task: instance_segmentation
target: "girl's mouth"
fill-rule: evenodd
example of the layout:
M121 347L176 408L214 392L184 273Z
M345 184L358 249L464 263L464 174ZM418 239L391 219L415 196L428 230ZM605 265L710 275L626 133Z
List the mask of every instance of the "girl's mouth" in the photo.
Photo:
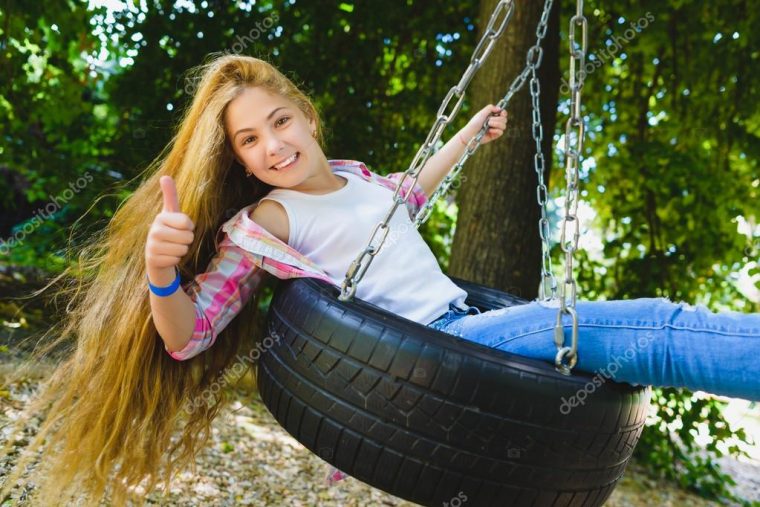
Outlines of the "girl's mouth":
M287 165L276 167L272 166L271 170L280 171L286 170L294 166L296 162L300 159L300 152L296 152L293 156L290 157L286 160L282 162Z

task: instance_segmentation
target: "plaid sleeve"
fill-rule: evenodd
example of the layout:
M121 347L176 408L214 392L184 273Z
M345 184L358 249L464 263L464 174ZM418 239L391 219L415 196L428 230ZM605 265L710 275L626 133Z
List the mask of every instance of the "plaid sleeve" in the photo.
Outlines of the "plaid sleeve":
M410 214L413 219L428 200L428 196L427 196L418 181L416 182L413 189L406 202ZM385 178L390 181L395 185L398 185L398 181L403 177L404 172L389 173ZM412 178L408 177L404 181L402 188L403 195L407 195L410 186L412 182Z
M183 361L194 357L212 346L218 335L239 312L249 299L265 272L252 261L250 254L235 244L225 235L216 254L209 263L206 271L183 285L183 289L191 298L195 306L195 327L191 339L182 350L171 352L164 346L168 354L176 360Z

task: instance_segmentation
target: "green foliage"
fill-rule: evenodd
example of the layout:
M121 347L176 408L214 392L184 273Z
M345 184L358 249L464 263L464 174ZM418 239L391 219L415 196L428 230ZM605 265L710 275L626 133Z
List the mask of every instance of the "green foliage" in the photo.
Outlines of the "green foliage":
M6 261L12 264L38 267L54 272L60 270L65 262L57 251L64 246L69 233L66 228L89 207L95 197L112 183L111 165L103 163L105 156L115 152L109 144L113 123L98 115L99 103L94 90L102 85L105 75L84 58L90 53L96 53L103 47L89 35L91 13L71 3L44 4L7 2L0 14L4 79L0 83L0 108L6 120L0 123L0 170L10 170L28 185L23 196L35 209L29 219L16 224L10 237L4 236L3 241L13 240ZM0 192L0 207L9 213L16 209L13 192ZM95 209L90 218L91 222L110 215L115 203L109 202L103 207Z
M455 232L456 217L458 212L458 207L455 202L448 202L446 198L441 198L435 205L429 218L420 228L420 232L435 255L444 273L448 270L449 261L451 250L451 246ZM452 185L452 189L456 189L456 182Z
M601 65L592 65L584 86L583 104L588 123L582 196L595 212L593 224L601 239L601 257L577 252L578 281L583 299L624 299L659 296L705 304L715 310L760 311L737 286L738 271L748 265L750 275L758 269L760 228L750 238L736 231L739 216L756 225L760 209L759 128L757 70L749 63L759 55L748 48L760 46L760 39L754 29L759 17L745 2L728 0L708 3L686 1L626 3L593 1L587 4L590 52ZM722 414L723 402L693 398L687 389L654 388L652 415L634 455L657 472L708 498L733 498L729 488L733 481L712 461L730 437L747 443L744 431L731 429ZM695 440L699 424L706 424L712 441L703 452ZM564 185L563 176L558 170L554 185ZM742 453L734 444L727 449L734 456ZM567 69L565 50L559 68ZM568 1L564 12L572 10Z
M718 445L732 437L742 442L751 444L743 429L732 430L723 418L722 411L728 403L714 399L694 398L688 391L671 388L659 388L654 390L652 402L657 409L656 416L651 417L634 453L634 457L646 463L654 474L670 479L687 489L709 498L743 501L732 493L727 486L736 484L732 477L723 473L712 459L724 456ZM696 444L695 439L701 424L706 424L711 441L703 449ZM750 456L734 443L727 448L731 456Z
M599 281L610 298L629 298L659 295L702 303L718 309L760 311L760 304L752 305L736 288L737 273L746 265L756 265L759 251L749 247L760 238L760 230L755 226L754 239L737 232L738 216L756 225L760 209L760 171L758 164L760 115L757 108L758 90L749 61L758 56L747 48L758 46L757 15L744 1L647 3L628 4L621 2L592 2L587 10L595 15L589 26L590 54L602 65L589 73L584 88L584 109L589 119L586 151L585 198L595 212L595 224L604 239L604 259L616 259L611 279Z

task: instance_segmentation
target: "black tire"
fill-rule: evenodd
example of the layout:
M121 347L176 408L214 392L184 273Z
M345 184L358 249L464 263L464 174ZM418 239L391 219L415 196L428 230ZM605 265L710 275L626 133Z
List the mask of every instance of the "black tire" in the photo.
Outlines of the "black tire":
M271 344L262 355L256 376L262 400L279 423L303 445L329 463L353 477L396 496L424 505L508 506L594 506L603 504L621 477L643 429L652 390L645 387L607 381L597 385L584 403L563 414L558 407L592 381L592 375L574 369L570 377L556 372L553 364L492 349L427 327L391 313L365 301L340 302L338 288L311 277L282 281L271 302L267 326ZM527 302L498 290L452 278L469 296L467 303L484 311Z

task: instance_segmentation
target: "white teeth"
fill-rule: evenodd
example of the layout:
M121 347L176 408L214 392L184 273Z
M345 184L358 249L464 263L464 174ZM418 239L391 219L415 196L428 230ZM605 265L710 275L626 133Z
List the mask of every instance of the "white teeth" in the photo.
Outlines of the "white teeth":
M295 161L297 157L297 153L295 154L284 161L281 164L273 166L273 168L278 170L290 164Z

